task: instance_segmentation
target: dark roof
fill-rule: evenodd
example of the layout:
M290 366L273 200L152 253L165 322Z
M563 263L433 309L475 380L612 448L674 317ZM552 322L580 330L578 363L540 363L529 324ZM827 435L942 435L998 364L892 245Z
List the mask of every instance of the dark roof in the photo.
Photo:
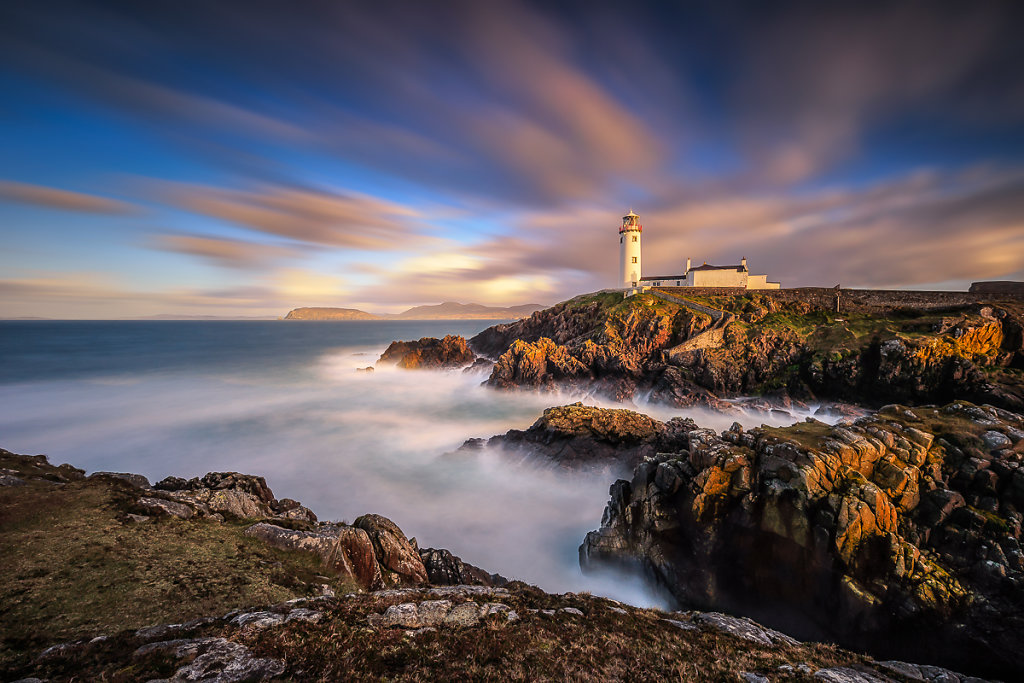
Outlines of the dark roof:
M672 275L670 276L655 276L641 277L640 279L641 281L654 280L681 280L686 279L686 275Z
M728 270L743 271L747 269L742 265L719 266L704 264L703 265L691 268L692 271L711 270Z

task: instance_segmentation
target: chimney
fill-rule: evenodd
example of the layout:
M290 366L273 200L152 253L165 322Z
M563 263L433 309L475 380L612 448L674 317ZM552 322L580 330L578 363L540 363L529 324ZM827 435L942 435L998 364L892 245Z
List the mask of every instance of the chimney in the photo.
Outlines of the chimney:
M741 259L741 266L745 271L747 268L747 260L744 256Z
M691 268L691 259L688 257L686 260L686 272L688 273Z

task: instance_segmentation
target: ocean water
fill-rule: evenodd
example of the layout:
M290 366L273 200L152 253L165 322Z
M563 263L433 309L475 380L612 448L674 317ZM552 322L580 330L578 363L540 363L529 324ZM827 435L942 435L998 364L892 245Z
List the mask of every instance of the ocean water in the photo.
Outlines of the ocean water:
M581 399L601 405L617 405L588 397L532 392L500 392L482 386L485 375L460 371L407 371L383 367L370 374L355 369L372 365L390 341L451 334L471 336L495 321L9 321L0 323L0 447L24 454L46 453L54 463L69 462L90 471L137 471L154 482L168 475L187 477L228 470L264 475L276 496L298 499L324 519L349 521L369 511L390 517L423 547L442 547L483 568L558 592L588 590L643 606L659 602L635 577L583 577L577 565L577 547L587 531L598 527L614 474L572 474L534 460L486 451L471 455L450 455L469 437L486 437L532 424L545 408ZM639 409L661 419L688 414L704 426L725 429L736 417L642 405ZM751 427L763 421L760 415L747 421Z

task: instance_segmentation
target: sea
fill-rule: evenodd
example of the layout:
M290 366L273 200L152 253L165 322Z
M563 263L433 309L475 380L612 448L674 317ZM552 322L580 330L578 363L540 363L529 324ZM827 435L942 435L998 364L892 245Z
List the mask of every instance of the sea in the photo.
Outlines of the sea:
M576 551L587 531L598 528L615 472L571 473L536 459L489 450L457 451L465 441L529 427L547 407L583 400L589 404L636 409L660 419L689 415L702 425L725 430L737 416L636 403L618 404L591 396L529 391L498 391L485 386L486 372L406 370L383 366L368 372L390 341L457 334L468 337L499 321L25 321L0 321L0 448L22 454L46 454L54 464L67 462L89 471L139 472L155 482L167 476L194 477L212 471L236 471L264 476L276 497L298 499L322 519L348 521L370 511L390 518L422 547L446 548L470 563L557 592L587 590L638 605L659 605L663 600L638 577L582 575ZM766 420L759 414L739 421L753 427ZM774 415L772 424L784 424L794 419Z

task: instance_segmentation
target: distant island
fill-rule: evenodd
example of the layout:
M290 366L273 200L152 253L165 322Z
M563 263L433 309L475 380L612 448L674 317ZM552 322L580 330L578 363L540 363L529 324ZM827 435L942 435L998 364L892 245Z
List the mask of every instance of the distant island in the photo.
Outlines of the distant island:
M325 307L302 307L291 310L283 319L288 320L390 320L394 319L415 320L464 319L519 319L527 317L547 307L540 304L526 304L509 307L495 307L472 303L445 302L440 304L416 306L398 314L375 314L356 309Z

